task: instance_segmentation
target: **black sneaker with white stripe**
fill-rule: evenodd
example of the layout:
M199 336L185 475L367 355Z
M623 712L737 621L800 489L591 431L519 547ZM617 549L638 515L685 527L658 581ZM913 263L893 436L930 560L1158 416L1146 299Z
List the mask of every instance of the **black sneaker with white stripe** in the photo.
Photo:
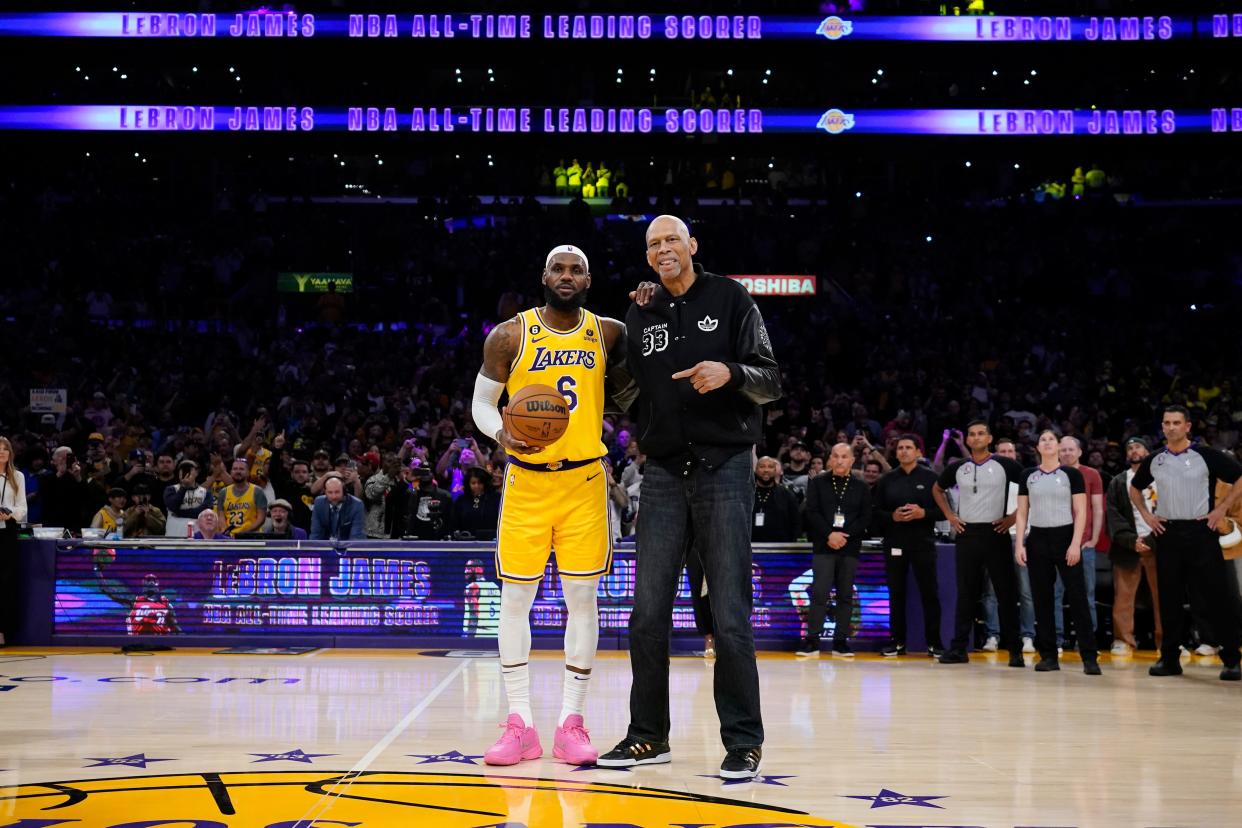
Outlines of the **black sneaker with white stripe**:
M750 748L733 748L729 750L721 766L720 777L727 779L753 779L759 774L762 756L762 747L752 747Z
M610 751L598 757L596 766L608 768L623 768L641 765L662 764L671 762L671 751L668 743L652 743L626 737Z

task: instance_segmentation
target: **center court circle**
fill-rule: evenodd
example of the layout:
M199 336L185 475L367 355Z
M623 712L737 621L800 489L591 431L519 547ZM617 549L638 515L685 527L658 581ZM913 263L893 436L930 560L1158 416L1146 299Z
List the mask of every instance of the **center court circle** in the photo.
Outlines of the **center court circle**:
M0 787L0 809L15 821L4 825L87 825L102 828L167 825L182 828L227 828L244 825L285 828L348 824L362 828L409 824L432 824L449 828L475 828L503 823L529 826L594 825L632 825L641 828L665 828L688 823L709 824L718 828L737 826L857 828L843 823L814 817L798 811L725 798L617 784L496 775L305 771L212 773L94 779Z

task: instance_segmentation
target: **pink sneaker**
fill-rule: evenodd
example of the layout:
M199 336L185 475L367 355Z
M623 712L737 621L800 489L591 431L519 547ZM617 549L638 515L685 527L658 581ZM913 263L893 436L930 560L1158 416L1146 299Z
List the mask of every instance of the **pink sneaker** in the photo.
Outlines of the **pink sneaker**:
M509 714L507 721L500 726L505 728L505 732L485 754L484 758L485 764L503 766L518 764L520 761L539 758L542 754L542 749L537 732L534 727L527 726L519 714Z
M591 743L581 715L574 714L567 717L564 725L556 730L553 753L554 757L574 765L585 766L595 764L598 757L598 751Z

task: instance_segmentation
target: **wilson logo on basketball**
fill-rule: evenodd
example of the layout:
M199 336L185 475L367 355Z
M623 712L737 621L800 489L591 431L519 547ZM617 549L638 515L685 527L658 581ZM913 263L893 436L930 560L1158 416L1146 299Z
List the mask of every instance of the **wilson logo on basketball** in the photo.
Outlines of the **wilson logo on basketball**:
M528 414L547 413L566 414L567 410L565 405L559 405L553 402L545 400L530 400L525 403L525 410Z

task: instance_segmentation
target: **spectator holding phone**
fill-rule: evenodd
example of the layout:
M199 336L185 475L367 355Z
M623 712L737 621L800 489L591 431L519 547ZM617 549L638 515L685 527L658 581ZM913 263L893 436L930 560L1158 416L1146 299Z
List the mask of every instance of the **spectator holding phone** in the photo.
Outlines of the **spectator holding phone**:
M437 462L435 471L438 479L448 481L453 478L452 470L463 470L475 465L486 462L487 456L480 448L473 437L457 437L451 441Z
M940 472L944 469L947 462L959 457L966 457L968 453L964 441L964 436L961 430L956 428L945 428L942 433L942 441L934 457L932 465L933 470Z
M361 500L363 495L363 489L356 462L346 454L341 454L336 458L335 468L319 477L311 486L311 494L317 496L323 494L328 480L334 477L341 480L347 492Z
M881 466L881 475L891 470L891 465L883 452L874 446L865 429L860 429L855 432L851 442L851 446L854 456L853 470L864 471L867 463L874 462Z
M76 529L82 526L85 519L88 493L81 464L68 446L59 446L52 452L52 466L55 474L41 487L41 494L45 499L43 522L45 526Z
M131 496L133 504L124 514L124 538L155 536L164 536L166 527L166 518L162 510L151 504L151 490L144 484L137 484Z
M209 490L198 482L199 467L194 461L184 460L177 468L178 483L167 487L163 493L164 504L167 510L166 535L174 537L185 537L187 525L196 521L204 510L212 510L215 505L214 498Z

